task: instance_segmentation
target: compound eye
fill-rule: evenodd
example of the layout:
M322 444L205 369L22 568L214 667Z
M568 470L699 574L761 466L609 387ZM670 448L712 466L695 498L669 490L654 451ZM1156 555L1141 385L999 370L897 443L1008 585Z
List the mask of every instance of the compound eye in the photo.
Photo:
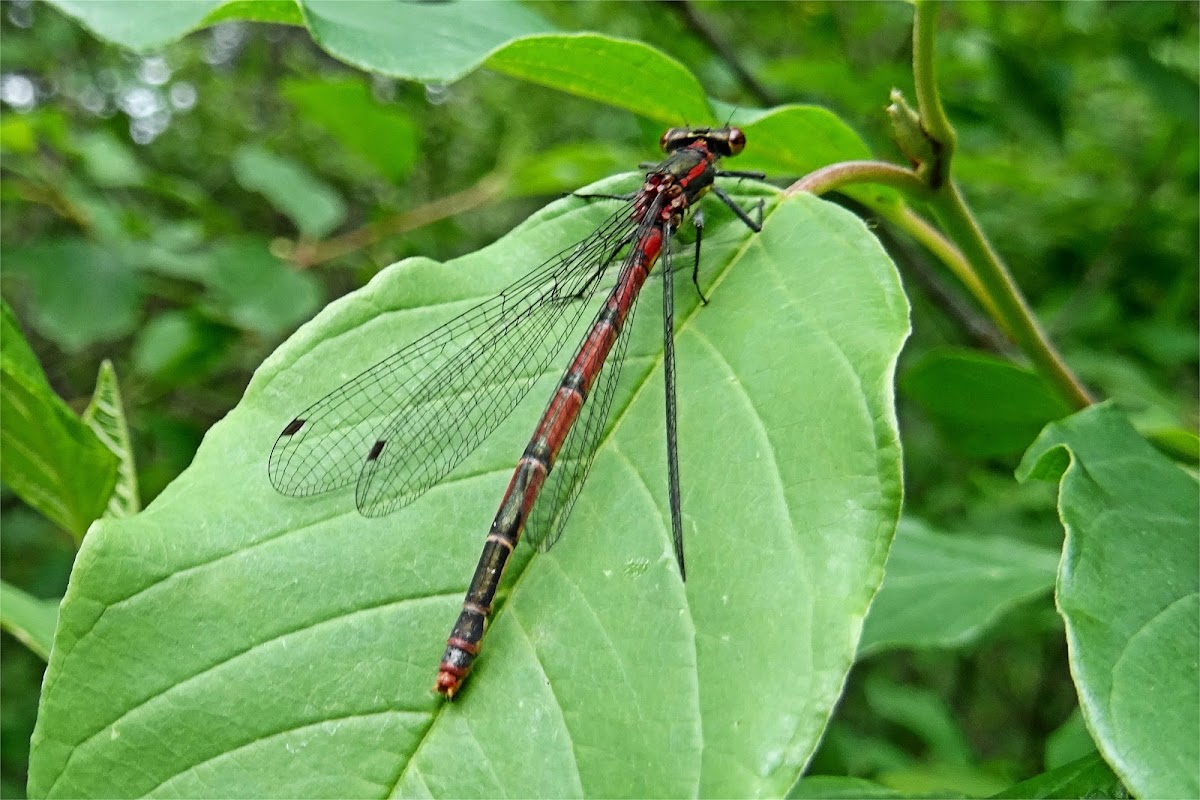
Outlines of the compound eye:
M746 139L742 130L738 128L729 129L727 141L731 155L737 155L742 152L746 144Z

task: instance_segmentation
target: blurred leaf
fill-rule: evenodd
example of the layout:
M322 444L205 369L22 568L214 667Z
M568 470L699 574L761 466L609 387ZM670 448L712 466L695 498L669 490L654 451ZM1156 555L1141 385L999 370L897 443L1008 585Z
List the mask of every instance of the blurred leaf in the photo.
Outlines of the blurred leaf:
M419 142L418 131L407 113L399 106L382 104L373 98L367 85L360 79L338 80L287 81L283 88L283 94L305 118L322 127L349 152L363 158L388 180L398 183L408 176L416 159Z
M197 282L207 288L204 305L213 317L243 329L270 336L278 335L311 316L320 303L322 288L314 275L293 269L270 253L268 240L248 235L223 241L205 250L197 249L196 231L185 225L156 227L152 241L131 243L126 249L126 255L138 268L173 277Z
M899 684L877 673L869 676L865 688L867 702L878 717L903 727L917 736L926 746L929 760L941 766L965 766L973 763L974 757L972 749L963 731L944 699L934 691ZM917 764L903 769L921 769Z
M134 367L136 371L169 385L188 385L203 382L226 356L230 346L236 339L236 333L224 326L214 324L193 313L174 311L157 315L140 330L135 340L133 350Z
M1059 553L1005 537L953 535L937 532L917 520L905 516L898 527L882 585L865 622L860 647L860 658L891 648L963 647L975 641L1005 613L1053 589Z
M461 3L367 3L336 0L304 0L302 7L313 39L328 52L344 62L365 70L404 79L430 83L452 83L477 68L493 50L518 37L550 31L552 27L533 11L516 2Z
M1044 760L1047 769L1054 769L1071 763L1096 752L1095 744L1077 707L1062 725L1061 725L1047 737Z
M141 166L127 146L106 131L94 131L78 137L74 144L90 177L98 186L112 188L135 186L141 185L145 180L145 174Z
M148 240L129 241L124 244L123 255L128 262L137 269L156 274L210 285L214 280L215 267L212 252L203 248L205 244L204 227L186 222L156 224Z
M41 240L24 247L5 251L3 255L4 268L9 275L20 275L32 284L34 295L29 321L41 334L69 352L75 352L93 343L119 338L134 330L141 299L140 282L135 272L110 249L79 238L63 238L52 240Z
M3 581L0 581L0 626L24 644L33 652L44 661L48 660L57 621L59 600L41 600Z
M117 479L105 511L107 516L124 517L134 514L141 509L134 455L117 377L111 361L105 359L101 364L93 396L81 419L96 435L100 441L118 460Z
M0 152L22 154L28 154L36 151L37 137L30 119L23 115L7 114L0 121Z
M1111 404L1093 406L1047 428L1026 454L1017 473L1021 479L1060 480L1060 515L1067 535L1056 601L1067 627L1072 672L1084 716L1100 751L1136 797L1200 797L1200 664L1196 661L1200 645L1200 538L1197 534L1200 502L1197 481L1152 448Z
M510 42L486 59L488 68L538 84L628 110L667 124L698 123L715 119L704 91L694 76L678 61L645 44L596 34L557 34L529 37ZM645 79L647 75L654 75L652 82Z
M116 479L116 460L52 390L7 305L2 303L2 325L0 331L0 439L4 458L0 459L0 479L30 505L80 540L90 524L103 510Z
M209 281L213 289L209 299L222 315L241 328L270 336L279 334L311 316L320 305L321 289L313 275L290 268L270 253L267 241L247 238L217 246L211 255L213 271Z
M1031 443L1046 423L1070 414L1070 407L1039 374L992 355L966 350L939 349L931 351L906 370L900 380L901 390L927 413L954 446L966 454L981 457L1002 456L1021 451Z
M145 51L160 47L176 40L202 25L205 16L221 5L221 0L156 0L152 3L131 3L126 0L47 0L52 4L85 26L101 39L135 50Z
M1071 78L1069 66L1030 47L1027 41L1003 38L992 41L992 52L999 74L1005 83L1005 99L1027 112L1030 119L1039 123L1060 142L1063 137L1065 124L1063 116Z
M1200 124L1200 87L1194 71L1190 75L1162 64L1153 57L1145 41L1126 41L1124 56L1135 77L1146 86L1147 96L1158 102L1163 112L1170 115L1194 129Z
M1098 753L1093 753L1066 765L1053 769L1010 787L994 795L993 798L1120 798L1129 796L1123 785Z
M808 773L815 775L848 774L853 775L872 775L884 771L900 769L914 763L915 758L897 743L889 740L880 735L866 734L835 715L826 729L819 748L808 766Z
M113 197L111 193L98 190L71 173L56 187L66 205L70 210L69 217L88 231L90 240L94 241L96 247L118 248L128 242L130 218L124 206Z
M436 662L514 455L559 375L550 371L509 420L441 485L378 524L359 518L345 492L303 499L279 496L268 483L265 466L277 429L298 410L413 338L501 289L611 216L609 209L566 197L492 246L446 265L415 258L380 273L368 286L331 305L263 364L238 407L211 430L188 470L139 516L105 521L79 558L62 611L62 626L49 667L31 764L30 792L73 794L378 794L381 781L394 795L782 795L796 779L820 736L853 660L856 635L881 573L900 503L900 462L890 398L892 369L908 328L907 306L892 264L859 219L811 196L797 196L771 206L762 233L753 235L713 202L705 272L713 301L702 310L694 292L680 291L676 342L681 365L680 434L689 555L688 584L681 584L663 522L667 507L660 393L640 389L661 384L661 324L651 312L632 322L629 355L613 421L562 543L545 556L519 549L472 682L453 704L442 704L428 690ZM745 547L730 547L729 531L754 530ZM796 407L822 424L795 425ZM771 693L748 674L770 674ZM461 757L467 740L482 758Z
M773 84L803 87L807 98L820 100L822 106L831 106L833 110L879 108L891 89L906 80L911 80L911 68L899 61L865 64L841 58L831 58L826 54L799 54L793 52L766 62L755 73L761 79Z
M895 790L867 780L853 777L816 775L804 778L794 785L786 796L790 800L799 800L807 798L826 798L830 800L882 800L903 799L905 795Z
M1184 417L1181 399L1160 388L1143 365L1117 353L1086 350L1072 350L1067 355L1067 360L1085 382L1100 389L1102 395L1115 402L1137 428L1150 430L1176 426Z
M262 193L276 209L291 219L301 233L314 238L322 238L339 226L346 217L346 206L340 195L332 187L316 178L302 165L292 160L278 156L258 146L247 145L237 149L232 162L236 179L243 188Z
M1150 442L1163 453L1174 460L1193 466L1200 464L1200 439L1195 432L1176 427L1147 430L1145 434Z
M204 423L188 410L175 411L165 407L161 410L150 408L140 412L138 434L141 445L154 454L152 459L142 459L139 463L139 481L143 499L153 499L190 464L203 438L205 431Z
M965 765L951 765L936 763L925 763L876 775L878 781L911 797L938 797L955 798L988 796L1011 782L1004 777L984 768Z
M1200 354L1200 340L1197 336L1195 326L1167 320L1151 320L1135 325L1131 325L1128 332L1133 343L1149 358L1160 364L1171 366L1188 364L1196 361Z
M12 152L25 154L34 151L39 145L61 152L68 150L67 120L62 111L51 107L44 107L20 114L6 114L0 122L0 148L7 152L12 148ZM22 149L29 146L29 150Z
M568 192L621 170L628 170L639 161L639 154L631 148L614 147L610 141L570 142L523 158L512 166L512 176L508 189L509 195L516 197L550 195Z
M204 25L211 25L228 20L242 20L252 22L271 22L299 26L304 26L304 19L299 0L227 0L204 18Z

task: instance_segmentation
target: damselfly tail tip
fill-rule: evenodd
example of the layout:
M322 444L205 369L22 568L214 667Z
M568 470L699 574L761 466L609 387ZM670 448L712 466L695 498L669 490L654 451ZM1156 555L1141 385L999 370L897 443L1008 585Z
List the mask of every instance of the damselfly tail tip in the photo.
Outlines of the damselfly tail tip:
M434 689L450 700L458 693L469 675L475 658L479 651L478 643L467 641L452 635L448 641L447 649L439 666L439 670Z
M457 675L443 668L439 672L435 684L434 689L445 697L447 701L451 701L454 697L461 687L462 680L462 676Z

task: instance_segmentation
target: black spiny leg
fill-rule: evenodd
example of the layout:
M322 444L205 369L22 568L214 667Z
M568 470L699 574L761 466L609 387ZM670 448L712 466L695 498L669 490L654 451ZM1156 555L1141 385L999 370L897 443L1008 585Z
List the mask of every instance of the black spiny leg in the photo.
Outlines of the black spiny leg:
M702 302L702 304L707 305L708 301L701 289L698 280L701 244L704 219L702 210L697 209L692 220L696 230L695 259L692 272L692 278L696 291Z
M761 197L756 207L758 219L757 221L753 220L740 206L719 187L714 186L711 191L738 216L740 220L756 233L761 232L763 215L764 202Z

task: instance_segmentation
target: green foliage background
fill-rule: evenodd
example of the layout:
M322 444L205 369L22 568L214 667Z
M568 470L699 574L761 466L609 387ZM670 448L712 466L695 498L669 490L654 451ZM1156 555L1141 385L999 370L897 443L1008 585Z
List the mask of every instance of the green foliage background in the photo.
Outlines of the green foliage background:
M143 503L148 503L188 465L205 431L238 403L254 369L302 322L394 261L415 255L445 261L491 244L557 195L653 157L653 144L693 74L708 95L742 107L805 102L828 108L859 133L875 156L902 163L882 110L893 86L911 93L911 7L904 4L752 3L696 7L774 98L755 98L711 45L666 4L535 4L512 12L564 31L592 31L640 41L679 60L686 70L627 88L639 114L520 80L520 52L489 71L438 62L422 65L428 84L368 75L329 56L303 27L235 22L207 28L143 56L103 43L54 5L4 2L0 30L2 292L55 391L81 413L103 360L111 358L120 381ZM1113 398L1141 433L1177 454L1193 445L1197 418L1198 70L1200 51L1194 3L949 4L940 11L938 80L958 141L953 174L1071 368L1102 398ZM929 255L886 224L873 221L901 270L915 327L898 369L907 517L898 537L917 549L894 552L880 600L924 613L867 622L858 662L809 773L869 778L896 791L987 795L1087 756L1095 750L1079 716L1063 627L1050 596L1063 537L1053 483L1013 481L1013 473L1045 422L1069 411L1043 380L996 356L994 329ZM34 598L60 598L74 558L76 539L4 490L0 575ZM43 664L5 632L0 707L0 791L22 795ZM976 569L991 593L926 582L931 559L947 573ZM291 3L263 3L257 12L276 21L296 12ZM810 165L773 169L785 182L826 161ZM1055 446L1048 431L1038 441L1036 457L1050 459ZM1057 474L1031 453L1023 471ZM86 20L87 4L60 4Z

